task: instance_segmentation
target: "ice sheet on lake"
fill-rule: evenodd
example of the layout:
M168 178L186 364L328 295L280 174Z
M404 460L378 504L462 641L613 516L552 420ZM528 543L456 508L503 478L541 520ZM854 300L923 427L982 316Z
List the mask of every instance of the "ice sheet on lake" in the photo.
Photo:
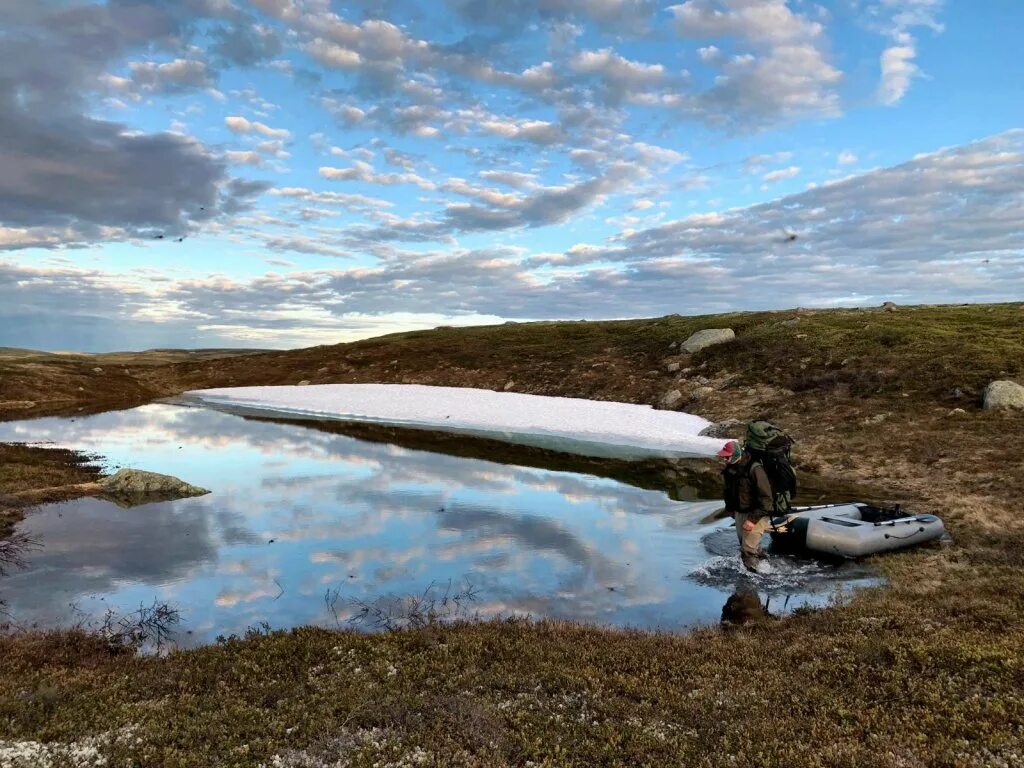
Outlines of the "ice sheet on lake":
M367 422L459 433L598 457L636 458L649 457L696 457L713 455L725 441L698 435L711 422L691 414L653 409L649 406L571 398L551 397L480 389L388 384L330 384L326 385L241 387L198 390L186 393L185 399L231 410L314 419L330 419Z

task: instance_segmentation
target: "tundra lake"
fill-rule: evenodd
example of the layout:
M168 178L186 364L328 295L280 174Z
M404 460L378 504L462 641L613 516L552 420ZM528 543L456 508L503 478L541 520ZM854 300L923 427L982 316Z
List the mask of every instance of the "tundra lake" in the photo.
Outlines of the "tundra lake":
M851 563L836 565L773 556L770 573L749 578L741 570L731 521L707 521L720 504L717 500L685 502L606 478L458 457L333 434L301 425L256 420L209 409L159 404L77 418L50 418L0 423L0 441L52 442L102 456L109 470L128 467L170 474L213 491L206 496L127 508L97 498L47 505L28 515L17 530L38 542L26 555L27 566L0 578L0 601L11 620L21 626L51 627L98 620L109 609L123 614L160 601L181 611L178 645L194 645L263 625L277 629L309 624L346 626L366 608L401 618L408 597L425 595L439 605L444 595L463 597L457 608L449 601L444 615L456 618L526 616L665 630L719 622L724 602L735 590L755 587L772 614L826 603L851 586L877 583L869 571Z

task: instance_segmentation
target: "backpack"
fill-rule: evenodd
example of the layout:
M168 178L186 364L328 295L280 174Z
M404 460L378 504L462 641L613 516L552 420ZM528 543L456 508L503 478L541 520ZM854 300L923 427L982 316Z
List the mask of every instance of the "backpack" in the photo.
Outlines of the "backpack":
M764 469L773 490L773 499L776 513L786 512L797 491L796 473L791 463L791 450L794 440L782 429L766 421L753 421L748 426L744 448L752 455L755 464L760 464Z

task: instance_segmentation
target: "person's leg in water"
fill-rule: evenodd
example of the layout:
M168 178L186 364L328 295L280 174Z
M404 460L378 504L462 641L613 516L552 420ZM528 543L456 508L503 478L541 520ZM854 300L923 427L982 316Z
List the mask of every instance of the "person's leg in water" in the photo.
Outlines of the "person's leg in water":
M755 519L752 515L745 513L736 513L735 518L736 529L741 551L741 555L744 566L751 571L756 571L757 563L766 556L761 547L761 541L763 536L767 531L770 525L770 518L766 516ZM748 521L753 522L753 529L749 531L744 531L744 524Z

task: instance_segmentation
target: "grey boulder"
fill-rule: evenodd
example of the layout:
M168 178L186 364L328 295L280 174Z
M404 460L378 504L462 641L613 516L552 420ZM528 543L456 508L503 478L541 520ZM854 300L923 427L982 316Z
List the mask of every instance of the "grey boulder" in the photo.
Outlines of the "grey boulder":
M710 346L728 342L735 339L735 332L730 328L722 329L707 329L698 331L690 336L687 340L682 343L681 347L686 353L693 354Z
M1024 409L1024 386L1010 380L992 381L986 388L983 397L983 406L985 410L1008 409Z
M192 485L172 476L134 469L121 469L113 475L103 479L99 482L103 496L121 506L130 507L158 501L167 501L204 495L210 493L208 490Z

